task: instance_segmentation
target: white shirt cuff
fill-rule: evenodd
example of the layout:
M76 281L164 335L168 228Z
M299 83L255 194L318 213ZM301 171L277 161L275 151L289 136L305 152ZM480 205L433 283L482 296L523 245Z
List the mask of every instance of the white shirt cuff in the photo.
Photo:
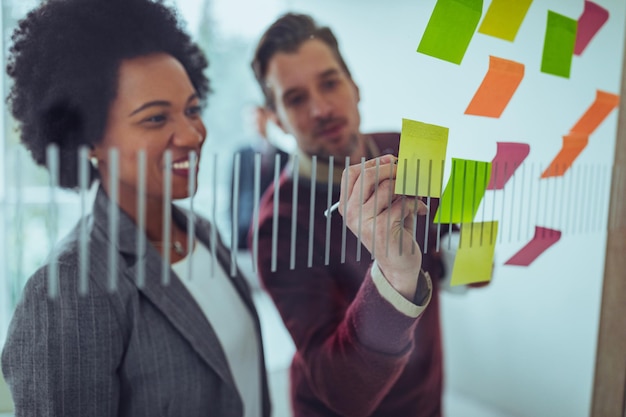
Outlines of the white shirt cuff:
M371 269L372 280L381 296L396 308L400 312L407 316L415 318L422 314L422 313L428 305L432 296L432 283L428 274L424 275L428 281L427 283L428 289L428 294L423 305L419 306L408 300L396 290L387 280L378 266L375 260Z

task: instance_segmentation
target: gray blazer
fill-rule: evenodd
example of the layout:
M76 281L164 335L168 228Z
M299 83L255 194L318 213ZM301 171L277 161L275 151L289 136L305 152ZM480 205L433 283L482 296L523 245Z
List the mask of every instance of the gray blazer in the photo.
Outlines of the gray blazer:
M14 314L2 355L2 370L11 390L16 410L16 417L27 416L91 417L108 416L154 417L159 416L243 416L243 405L230 372L225 355L210 324L197 304L170 268L171 282L165 287L161 282L162 257L149 243L143 259L138 258L136 240L137 226L118 208L119 224L117 255L116 291L109 291L109 228L107 211L110 200L101 188L95 200L93 212L89 217L89 270L87 295L79 295L78 226L61 244L57 252L59 285L58 298L48 298L48 269L45 265L30 278ZM239 273L232 280L255 321L259 342L261 338L259 322L247 284ZM271 415L262 347L260 346L263 417ZM210 223L200 219L195 222L196 237L211 249ZM219 241L215 254L228 275L230 259L228 249ZM139 286L136 281L137 267L142 261L145 266L145 285ZM173 206L174 221L186 228L186 214Z

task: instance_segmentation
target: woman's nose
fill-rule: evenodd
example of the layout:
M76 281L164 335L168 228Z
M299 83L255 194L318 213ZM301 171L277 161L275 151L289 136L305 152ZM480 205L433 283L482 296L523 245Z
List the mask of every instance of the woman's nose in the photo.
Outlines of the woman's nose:
M174 134L174 143L179 146L192 147L198 147L204 142L207 133L204 124L201 120L183 120L178 125Z

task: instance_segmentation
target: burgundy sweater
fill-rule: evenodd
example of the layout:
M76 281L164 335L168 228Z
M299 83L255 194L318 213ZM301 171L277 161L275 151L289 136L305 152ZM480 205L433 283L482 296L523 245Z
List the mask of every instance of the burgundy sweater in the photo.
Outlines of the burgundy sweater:
M309 235L311 179L300 177L298 184L297 217L294 255L291 254L292 224L292 204L294 192L294 184L289 164L280 178L277 241L276 256L272 260L273 209L275 190L272 184L264 195L260 205L258 266L262 283L273 299L297 348L290 370L292 408L295 417L314 416L379 416L418 417L441 416L442 375L442 350L439 312L438 283L442 270L441 262L435 251L437 228L429 227L429 249L423 258L423 269L429 272L433 281L433 296L424 313L417 319L404 315L379 294L370 275L371 255L361 244L361 259L357 260L357 237L346 228L345 262L341 263L343 219L336 211L331 217L329 259L326 265L326 218L323 213L327 207L328 187L326 182L315 183L315 199L311 266L309 267ZM372 134L380 153L398 153L399 134ZM423 249L426 219L422 217L418 222L417 241ZM339 200L339 186L333 186L332 203ZM431 221L439 201L431 200ZM342 162L335 169L343 169Z

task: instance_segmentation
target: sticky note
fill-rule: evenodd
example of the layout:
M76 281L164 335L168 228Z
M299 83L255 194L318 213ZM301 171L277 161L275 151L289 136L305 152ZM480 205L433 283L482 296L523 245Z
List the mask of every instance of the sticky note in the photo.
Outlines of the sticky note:
M482 82L464 113L467 114L498 118L500 117L524 77L524 65L517 62L493 56L490 55L489 68Z
M503 189L506 184L528 155L530 151L530 145L525 143L509 142L497 142L497 149L496 154L492 162L492 169L491 178L487 190L498 190Z
M472 38L482 14L483 0L438 0L417 49L418 52L456 64L460 64Z
M398 158L398 169L396 175L395 193L416 196L440 197L442 188L443 168L446 155L448 140L448 128L403 118Z
M562 176L572 165L588 144L588 136L586 135L574 133L571 133L563 137L563 142L562 147L556 157L552 160L550 164L544 171L540 177L543 178Z
M578 20L578 27L574 52L575 55L581 55L584 51L589 43L606 22L609 17L609 11L597 4L593 2L586 0L584 4L584 10Z
M505 265L528 266L532 263L543 253L550 247L559 241L561 236L561 232L557 230L536 226L535 230L535 234L531 241L507 261L506 260Z
M490 5L484 18L478 30L479 33L488 35L505 40L513 42L533 0L493 0Z
M497 220L490 222L468 223L461 225L460 242L458 247L452 272L451 282L451 286L490 281L492 276L493 268L493 264L498 226Z
M585 135L591 135L595 130L610 113L614 109L619 105L619 96L608 92L597 90L595 99L591 106L589 107L577 122L569 131Z
M492 168L491 163L486 162L452 158L452 169L451 174L440 202L434 220L435 223L471 223L474 217L486 190L490 177Z
M542 72L567 78L569 78L571 66L577 34L577 21L568 17L549 10L548 15L541 67Z

